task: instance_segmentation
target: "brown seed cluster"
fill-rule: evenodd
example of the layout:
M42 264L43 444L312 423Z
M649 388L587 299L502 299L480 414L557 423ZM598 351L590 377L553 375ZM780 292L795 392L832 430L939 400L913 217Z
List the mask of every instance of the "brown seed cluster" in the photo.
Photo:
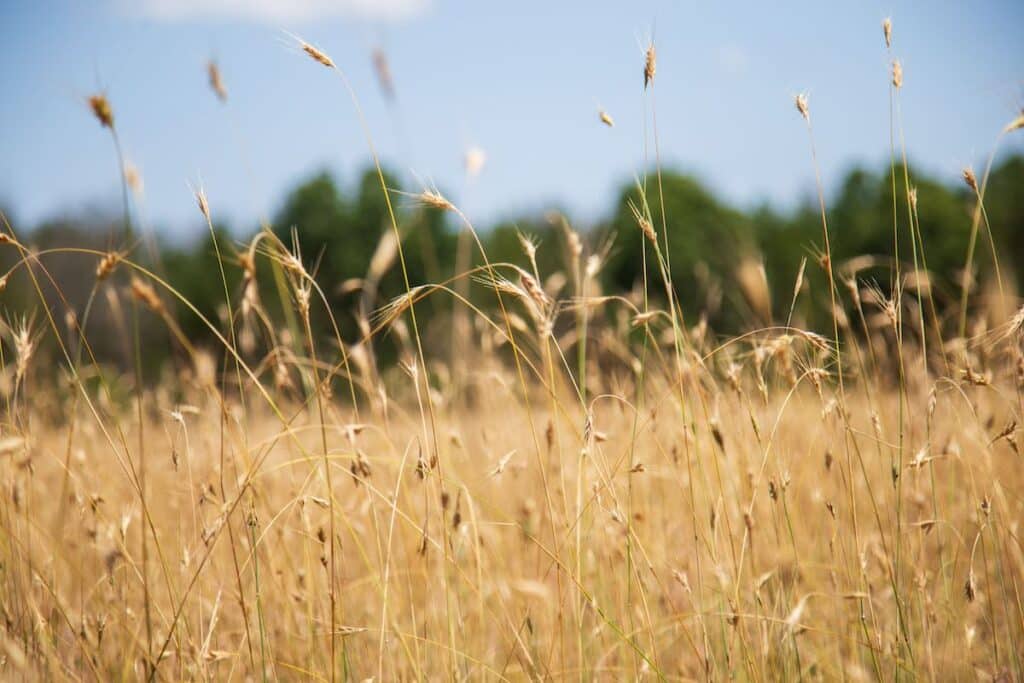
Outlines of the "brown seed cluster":
M113 128L114 122L112 109L108 100L105 95L100 93L89 96L87 100L88 104L94 115L103 127Z

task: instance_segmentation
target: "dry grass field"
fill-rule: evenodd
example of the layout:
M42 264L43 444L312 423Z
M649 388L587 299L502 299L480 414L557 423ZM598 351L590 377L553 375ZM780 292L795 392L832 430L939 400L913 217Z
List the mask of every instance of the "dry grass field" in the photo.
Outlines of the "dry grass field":
M1023 475L1018 426L1024 406L1023 316L998 272L951 313L936 311L917 255L925 253L911 214L886 293L859 276L858 262L832 263L823 192L821 252L804 266L823 275L824 290L811 291L803 269L793 273L793 298L832 302L828 325L812 333L794 317L727 338L676 304L662 229L645 201L634 208L647 259L661 275L627 293L603 292L598 280L603 253L566 227L564 273L537 272L535 250L564 248L524 240L520 265L487 261L444 282L414 286L365 317L358 342L314 332L313 319L330 325L328 301L305 256L264 229L248 245L219 244L222 267L242 274L242 287L224 289L224 316L204 322L220 345L197 348L177 323L199 312L135 252L56 250L96 265L92 297L118 310L113 329L138 371L117 373L95 361L84 321L57 303L9 316L3 326L0 458L0 677L12 680L1019 680L1024 671ZM137 381L146 352L139 327L158 328L182 359L149 385ZM49 292L47 260L6 223L0 248L17 254L16 271ZM438 299L453 310L443 347L424 332L423 307ZM430 189L403 199L446 210L473 245L476 232L457 206ZM386 235L368 272L406 268L400 241ZM988 249L982 177L964 174L977 199L973 230L979 253ZM300 42L329 87L348 87L329 55ZM88 101L92 112L117 144L115 108L100 94ZM814 164L810 103L800 95L792 118L808 130L807 164ZM753 307L767 297L756 268L740 281ZM372 344L385 337L399 348L397 363L378 362ZM648 88L657 81L654 46L640 67ZM289 301L288 319L275 321L265 301ZM645 199L658 203L658 174L644 179ZM200 190L197 209L211 225L215 209ZM256 276L257 267L274 273L270 288Z

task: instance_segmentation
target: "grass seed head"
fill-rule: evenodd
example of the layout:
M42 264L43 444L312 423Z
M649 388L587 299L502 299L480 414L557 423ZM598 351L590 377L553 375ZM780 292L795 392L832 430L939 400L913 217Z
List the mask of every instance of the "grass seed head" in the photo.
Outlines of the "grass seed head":
M599 118L602 123L609 127L614 127L614 121L612 117L604 110L599 110Z
M426 206L445 211L454 210L454 205L436 190L425 190L416 196L419 201Z
M542 315L546 312L550 304L550 299L537 282L529 273L524 271L520 273L520 281L529 298L533 301Z
M802 93L795 96L795 105L798 111L805 120L809 122L809 115L808 98L806 94Z
M566 238L570 254L572 255L574 259L579 257L582 253L583 249L582 243L578 233L570 229L566 229Z
M122 255L117 252L108 252L100 261L96 270L96 276L97 280L102 281L106 279L116 268L118 264L122 259Z
M88 97L87 102L94 115L103 127L109 128L113 129L114 121L112 109L108 100L104 94L98 93Z
M131 161L125 161L123 168L123 174L125 182L136 197L142 197L144 189L144 184L142 176L138 168Z
M134 298L142 303L155 313L162 314L165 310L164 304L156 293L152 286L136 277L133 277L130 284L131 293Z
M532 263L535 259L537 248L537 244L529 237L520 232L517 231L517 238L524 253L531 262Z
M218 64L212 60L207 63L207 71L210 88L221 102L227 102L227 93Z
M208 202L205 191L201 188L195 192L197 204L205 219L209 222L211 218Z
M894 88L899 89L903 83L903 69L900 60L897 59L892 62L891 73L892 71L892 84Z
M335 68L335 65L332 59L324 52L312 45L304 41L300 40L301 49L311 58L322 65L328 68Z
M12 333L16 359L15 382L20 383L24 378L27 373L29 365L36 349L36 335L33 334L30 323L27 319L23 319L16 329L14 329Z
M1004 132L1007 133L1020 129L1024 128L1024 110L1022 110L1020 114L1005 127Z
M657 237L653 225L648 217L630 200L629 203L629 208L638 226L645 237L652 243L656 243Z
M888 17L883 20L882 25L885 42L887 48L891 48L892 40L892 23L891 18Z
M653 42L648 47L646 51L644 68L643 72L645 89L652 83L656 72L656 51Z
M394 99L395 95L394 84L389 62L386 53L380 47L373 49L372 56L373 65L381 90L388 99Z
M968 166L963 169L962 173L962 177L967 186L973 191L977 193L979 189L975 173L972 167Z

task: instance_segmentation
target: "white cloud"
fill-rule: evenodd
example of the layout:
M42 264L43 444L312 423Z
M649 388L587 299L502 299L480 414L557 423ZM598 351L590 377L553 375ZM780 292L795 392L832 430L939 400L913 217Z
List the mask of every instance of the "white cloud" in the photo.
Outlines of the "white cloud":
M412 18L426 10L432 0L117 0L120 10L162 21L173 21L205 19L237 20L259 22L277 25L295 25L337 17L352 17L375 20L396 21Z

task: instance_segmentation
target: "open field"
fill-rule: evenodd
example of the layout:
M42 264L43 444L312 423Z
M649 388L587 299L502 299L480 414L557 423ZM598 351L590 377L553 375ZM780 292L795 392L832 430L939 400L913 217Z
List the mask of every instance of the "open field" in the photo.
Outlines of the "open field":
M336 283L319 281L315 254L299 253L299 234L265 227L249 241L233 243L215 232L215 209L200 188L196 208L209 229L217 266L204 273L219 297L215 316L188 298L126 221L123 250L62 247L40 250L5 219L0 247L13 264L1 283L17 277L36 298L27 310L4 311L0 435L0 677L11 680L1020 680L1024 673L1024 471L1018 425L1024 418L1024 320L1007 260L1000 265L984 202L988 173L964 170L969 206L963 272L939 274L963 286L941 300L932 288L915 187L899 144L893 142L893 255L832 259L830 209L819 183L818 238L782 287L792 298L774 304L759 260L740 260L724 301L743 301L747 329L718 333L700 311L685 310L673 274L658 163L639 182L632 210L643 267L633 289L613 292L600 278L608 250L564 221L556 243L521 238L517 262L492 262L472 222L435 188L400 196L375 165L389 220L365 268L354 334L330 304ZM430 282L411 281L398 201L445 215L458 231L462 268ZM87 102L123 167L114 106L101 94ZM308 68L326 69L328 88L348 86L329 54L299 40ZM50 272L56 258L88 264L86 292L73 290ZM816 167L809 101L796 96L793 122L808 129L807 163ZM403 275L394 298L373 297L385 273ZM654 44L641 62L645 89L658 82ZM556 252L558 270L541 269L543 252ZM896 98L904 77L898 61L890 77ZM125 215L130 216L130 177L124 173ZM1022 117L1011 121L1004 134L1018 134ZM211 65L210 85L225 88Z

